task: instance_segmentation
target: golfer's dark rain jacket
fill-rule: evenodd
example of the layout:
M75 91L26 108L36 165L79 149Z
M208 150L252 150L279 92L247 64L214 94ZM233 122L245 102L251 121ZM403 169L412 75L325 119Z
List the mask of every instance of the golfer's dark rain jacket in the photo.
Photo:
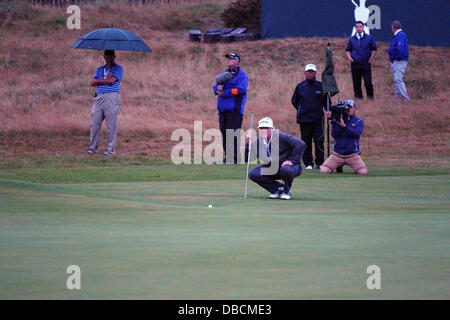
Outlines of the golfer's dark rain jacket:
M280 168L284 161L290 160L293 164L301 167L301 161L306 145L302 140L294 136L281 132L277 130L274 130L270 145L269 144L269 153L267 149L268 146L263 143L261 138L259 137L252 142L252 151L250 161L254 161L257 157L264 161L271 159L272 161L276 161L278 159ZM276 148L273 148L273 143L277 140L277 136L279 143L279 153L278 155L274 152ZM245 152L245 160L247 161L248 158L249 146L247 142Z
M324 116L324 109L321 108L326 108L326 96L322 98L322 83L318 81L311 81L305 80L297 85L292 96L291 102L293 106L297 109L297 123L307 122L312 123L322 123Z

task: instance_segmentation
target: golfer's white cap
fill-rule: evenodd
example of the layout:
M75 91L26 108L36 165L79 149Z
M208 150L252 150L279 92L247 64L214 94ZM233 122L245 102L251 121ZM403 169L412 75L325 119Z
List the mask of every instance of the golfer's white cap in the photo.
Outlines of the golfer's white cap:
M268 117L265 117L261 119L258 124L258 128L273 128L273 121L272 119Z
M313 64L307 64L305 67L305 71L307 71L311 70L316 72L317 70L316 66Z

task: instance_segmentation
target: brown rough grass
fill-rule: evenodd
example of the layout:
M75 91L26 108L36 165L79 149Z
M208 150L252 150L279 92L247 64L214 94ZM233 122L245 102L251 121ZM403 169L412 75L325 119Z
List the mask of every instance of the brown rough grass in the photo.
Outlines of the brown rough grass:
M249 111L253 111L256 119L270 115L279 129L299 136L294 109L290 103L291 94L297 83L303 80L303 65L314 62L319 68L318 79L323 68L326 43L331 40L341 100L351 98L353 93L349 67L344 50L347 39L295 38L226 44L201 44L189 42L186 29L193 18L196 22L191 26L205 28L222 25L220 21L214 22L229 1L195 1L184 4L136 7L132 6L82 7L82 30L68 30L65 26L65 9L25 7L16 6L0 33L0 154L1 159L18 159L38 154L53 156L82 156L89 139L90 112L94 90L89 85L89 81L98 66L102 64L102 52L70 49L71 45L82 35L94 29L110 25L131 31L139 35L153 50L151 54L123 52L117 52L117 62L124 67L125 72L121 88L122 102L119 120L118 155L128 156L170 157L172 131L178 128L193 130L194 120L203 120L203 130L218 127L215 97L211 88L216 74L224 68L226 51L238 51L242 58L242 66L248 74L250 81L243 128L249 128ZM450 49L410 46L411 56L405 79L412 103L402 105L396 100L386 51L388 44L378 42L379 48L373 67L373 75L376 101L359 101L359 115L365 119L366 126L361 141L364 157L375 163L397 163L410 165L421 162L438 162L448 167L449 143L449 68L447 62L450 56ZM0 14L0 27L7 16ZM104 143L104 134L101 139L101 149Z

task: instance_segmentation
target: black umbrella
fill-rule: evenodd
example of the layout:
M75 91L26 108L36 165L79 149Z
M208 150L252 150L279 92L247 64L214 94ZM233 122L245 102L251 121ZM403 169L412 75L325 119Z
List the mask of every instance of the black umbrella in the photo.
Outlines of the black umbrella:
M327 106L327 111L330 111L331 97L337 94L339 91L334 74L334 69L333 54L330 47L330 43L329 42L326 51L325 64L325 68L322 74L322 95L326 96ZM329 121L327 118L327 155L330 156L330 138Z
M337 94L339 91L334 75L334 69L333 54L330 48L330 44L329 42L327 48L326 53L325 64L325 68L322 74L322 89L323 95L328 95L331 97Z
M71 48L80 49L107 50L137 51L151 52L151 49L137 36L131 32L115 28L104 28L90 32L79 39Z

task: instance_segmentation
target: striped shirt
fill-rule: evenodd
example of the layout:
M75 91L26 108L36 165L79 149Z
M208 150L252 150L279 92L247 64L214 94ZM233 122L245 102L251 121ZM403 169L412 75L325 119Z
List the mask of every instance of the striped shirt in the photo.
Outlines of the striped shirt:
M120 92L120 87L121 81L123 74L123 69L120 65L116 64L115 64L110 67L111 68L106 68L106 65L98 68L94 76L94 79L102 79L111 71L113 76L118 80L113 84L111 85L105 84L99 84L97 87L97 94L103 93L114 92Z

